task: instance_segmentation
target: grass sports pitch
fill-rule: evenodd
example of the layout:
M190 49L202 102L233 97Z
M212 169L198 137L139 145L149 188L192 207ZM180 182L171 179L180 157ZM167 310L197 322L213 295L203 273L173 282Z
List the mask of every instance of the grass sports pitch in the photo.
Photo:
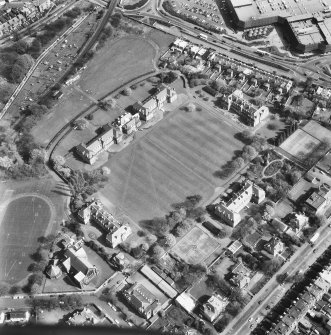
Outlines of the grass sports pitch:
M4 214L0 227L0 239L1 243L0 250L0 281L4 281L10 284L13 284L25 278L28 273L26 268L33 262L29 255L35 252L37 247L37 238L44 235L52 216L52 210L48 203L40 197L27 195L12 200L8 205Z
M287 139L282 143L280 147L296 158L304 160L312 151L316 149L320 142L319 140L308 133L301 129L298 129Z
M172 112L168 117L152 127L145 135L134 141L126 148L112 157L106 164L111 170L108 183L100 192L114 205L120 208L130 217L137 222L150 219L156 216L162 216L171 209L171 205L184 200L187 195L200 194L205 200L213 195L215 188L223 185L224 181L214 176L215 171L232 158L235 150L243 148L243 143L233 137L238 132L227 124L216 114L205 110L188 113L182 110Z
M185 261L192 264L196 264L202 261L210 255L219 245L214 239L210 237L199 228L195 227L182 239L172 248L172 253L176 254Z

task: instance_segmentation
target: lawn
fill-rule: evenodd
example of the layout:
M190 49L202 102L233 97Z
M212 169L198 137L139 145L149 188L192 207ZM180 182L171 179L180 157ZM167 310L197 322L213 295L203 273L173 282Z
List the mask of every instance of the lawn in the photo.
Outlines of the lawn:
M133 37L126 37L109 44L109 47L105 47L98 51L88 65L87 69L83 73L78 83L85 92L87 90L92 91L93 96L98 99L138 76L153 70L153 60L156 56L156 52L153 46L146 40Z
M1 271L0 280L12 284L24 278L27 274L27 267L32 261L28 256L36 250L37 238L44 235L52 216L52 212L48 203L40 197L27 195L20 197L14 198L7 206L0 228L0 238L1 242L0 253L0 265Z
M120 152L112 156L106 164L112 171L109 177L109 182L100 192L114 205L120 208L132 219L136 221L148 220L156 216L162 216L170 210L172 204L183 201L186 196L199 193L205 200L212 196L216 187L224 185L225 181L214 176L215 171L232 158L235 150L239 150L243 147L243 143L233 137L237 132L222 121L216 114L212 114L205 110L188 113L183 110L179 110L167 113L165 119L156 124L150 130L145 130L146 134L139 132L139 137L128 146Z
M172 248L171 253L175 254L181 258L186 262L192 264L196 264L202 262L206 258L219 246L218 242L214 239L210 237L199 228L195 227L183 238Z

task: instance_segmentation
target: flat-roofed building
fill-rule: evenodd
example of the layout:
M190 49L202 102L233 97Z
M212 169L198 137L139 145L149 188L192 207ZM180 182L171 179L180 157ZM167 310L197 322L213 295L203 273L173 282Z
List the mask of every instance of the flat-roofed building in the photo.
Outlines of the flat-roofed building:
M172 50L177 50L181 52L182 52L186 49L189 44L189 42L179 38L177 38L173 43L171 47Z
M207 301L207 302L202 305L202 312L206 319L210 322L214 322L220 314L224 311L226 307L229 303L229 300L225 297L219 296L221 295L212 295Z
M331 187L327 184L323 183L325 184L320 185L318 189L313 190L313 191L307 199L306 198L305 205L306 205L313 210L316 215L324 215L327 209L330 207L331 203Z
M235 227L241 220L241 216L240 211L251 202L259 204L265 199L265 192L259 187L250 181L246 179L242 184L240 191L232 193L229 199L221 199L219 203L215 207L215 214L227 223L233 227Z

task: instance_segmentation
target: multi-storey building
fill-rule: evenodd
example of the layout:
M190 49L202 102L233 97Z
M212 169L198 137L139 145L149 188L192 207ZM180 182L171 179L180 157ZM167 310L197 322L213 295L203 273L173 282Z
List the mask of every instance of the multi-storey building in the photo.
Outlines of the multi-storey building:
M226 297L223 297L219 295L214 295L209 298L207 302L203 304L202 308L202 312L206 319L210 322L214 322L219 315L224 311L226 306L228 305L229 301Z
M265 199L265 194L264 190L259 187L249 180L245 180L242 185L239 191L231 194L230 199L221 199L220 203L215 206L215 214L227 223L233 227L235 227L241 220L241 216L240 211L251 202L259 204Z
M313 191L310 195L305 202L305 206L306 205L314 211L316 215L324 215L327 209L330 207L331 203L331 187L327 184L323 183L325 184L320 185L318 189L313 190Z
M124 297L133 308L142 316L147 319L148 319L155 315L162 308L158 300L146 287L138 283L136 283L128 289L123 292Z
M266 106L257 107L244 98L243 92L239 90L235 90L233 93L228 96L228 110L237 113L243 121L247 125L254 127L268 117L269 113L269 108Z
M107 242L110 244L111 248L116 248L118 245L126 240L132 232L130 227L126 224L121 223L113 217L113 215L106 211L99 200L93 200L88 203L78 212L78 216L84 224L94 223L101 227L107 234L106 237Z
M82 143L75 147L76 152L83 160L91 165L95 163L100 153L108 149L114 142L114 136L115 130L111 125L107 124L103 126L101 134L100 134L87 143L86 144Z
M156 89L156 93L152 95L142 102L138 102L133 105L134 112L139 113L141 120L147 121L151 119L154 115L155 110L163 108L165 103L170 103L174 102L177 98L177 94L174 88L162 84Z

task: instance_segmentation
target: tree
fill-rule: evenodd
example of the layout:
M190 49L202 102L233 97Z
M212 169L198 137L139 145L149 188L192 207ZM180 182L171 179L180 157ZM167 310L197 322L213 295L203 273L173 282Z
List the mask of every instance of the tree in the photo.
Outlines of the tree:
M155 259L159 259L165 254L165 250L162 247L158 245L154 245L151 250L151 253L152 257L157 258Z
M238 157L234 160L233 160L232 164L233 168L237 170L241 168L245 165L245 162L243 158L239 157Z
M257 153L256 149L252 146L250 145L246 145L243 150L245 152L251 157L255 157Z
M76 120L75 120L73 124L74 128L79 129L77 130L82 130L87 128L88 123L87 120L83 119L78 119Z
M4 284L0 284L0 296L3 296L8 294L9 293L9 289L7 285Z
M130 87L126 87L122 92L122 94L126 96L130 96L132 93L132 89Z
M28 271L36 273L39 272L43 271L46 265L46 262L40 262L38 263L31 263L28 267Z
M187 219L183 221L178 223L174 230L174 235L178 237L180 237L182 236L189 231L190 228L192 227L193 223L191 220Z
M110 108L115 108L117 103L115 99L113 98L111 98L107 100L107 104L108 104Z
M8 101L14 90L14 86L12 84L6 83L2 83L0 87L0 102L5 103Z
M196 109L196 107L194 103L189 103L187 106L186 110L189 112L194 112Z
M59 155L55 156L55 157L51 159L52 165L55 167L63 166L66 162L65 158L62 156Z
M40 285L36 283L32 284L29 288L29 290L31 294L35 294L39 292L40 290Z
M170 233L168 233L163 236L161 240L162 240L163 245L166 247L171 247L175 245L176 243L176 239L174 235Z
M27 51L29 47L28 43L24 40L20 39L22 40L17 41L14 46L15 49L17 53L21 54L25 54Z

